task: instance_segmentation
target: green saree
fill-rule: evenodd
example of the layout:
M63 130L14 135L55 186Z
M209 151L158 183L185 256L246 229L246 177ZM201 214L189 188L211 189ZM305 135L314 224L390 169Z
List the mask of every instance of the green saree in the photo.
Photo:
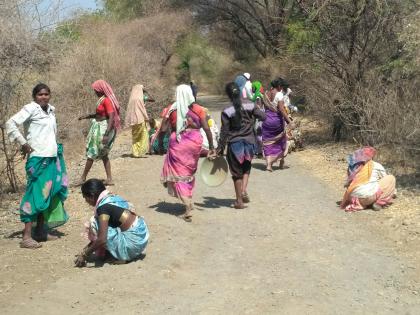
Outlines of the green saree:
M20 207L20 213L21 221L25 223L32 222L36 222L38 215L42 213L44 217L44 227L48 229L54 228L64 224L68 221L68 216L63 206L63 203L67 197L68 193L68 179L63 154L63 148L61 144L58 144L58 148L57 157L32 157L27 160L26 166L27 184L26 191L23 197Z

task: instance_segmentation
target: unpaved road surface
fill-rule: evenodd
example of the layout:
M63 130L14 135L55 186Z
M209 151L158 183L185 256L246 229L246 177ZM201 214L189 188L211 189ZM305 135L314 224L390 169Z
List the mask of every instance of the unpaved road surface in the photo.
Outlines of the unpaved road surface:
M268 314L420 314L420 290L418 266L398 253L393 244L371 229L365 221L370 215L347 214L336 208L335 202L341 197L331 192L294 154L287 161L288 169L266 173L262 160L255 160L249 188L252 201L247 210L232 209L234 191L230 179L218 188L208 188L198 179L194 198L196 208L192 223L186 223L176 216L183 211L181 205L167 194L158 180L163 160L159 155L137 160L121 156L129 150L130 135L126 133L120 136L114 149L112 162L116 184L112 190L124 196L133 203L149 225L151 236L146 257L142 260L119 266L106 265L79 269L73 267L73 258L86 242L80 235L84 221L90 216L92 211L84 202L78 190L73 190L66 205L72 220L60 229L62 236L58 241L45 243L42 249L31 251L18 248L18 224L11 226L7 237L0 240L0 303L3 314ZM91 175L104 178L102 166L97 162Z

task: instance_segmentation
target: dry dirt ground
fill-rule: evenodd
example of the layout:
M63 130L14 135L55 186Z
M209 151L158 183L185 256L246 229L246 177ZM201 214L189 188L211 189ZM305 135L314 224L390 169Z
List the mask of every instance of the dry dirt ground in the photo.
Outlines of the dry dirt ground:
M415 248L419 239L405 243L392 237L392 225L380 227L392 208L379 212L367 211L351 214L345 213L337 208L335 202L341 198L341 181L332 187L330 182L319 174L316 167L321 164L328 168L342 167L341 163L326 160L313 148L288 156L287 169L266 173L262 160L254 160L249 190L252 201L248 209L236 210L230 207L233 201L233 185L229 179L218 188L208 188L198 179L195 194L195 211L192 223L186 223L176 216L183 211L177 200L167 195L158 179L163 159L160 155L137 160L123 156L129 152L130 135L126 132L120 136L113 150L112 163L116 185L111 189L132 201L149 226L151 235L145 258L125 265L115 266L107 264L80 269L73 267L74 255L86 244L81 235L83 224L93 212L84 202L78 189L73 189L66 204L71 220L60 229L61 238L33 251L18 248L20 226L17 215L10 214L18 207L17 200L11 203L7 213L1 212L0 267L0 303L3 314L189 314L420 314L420 267ZM80 173L80 163L69 161L70 174L75 179ZM90 176L104 177L102 165L96 163Z

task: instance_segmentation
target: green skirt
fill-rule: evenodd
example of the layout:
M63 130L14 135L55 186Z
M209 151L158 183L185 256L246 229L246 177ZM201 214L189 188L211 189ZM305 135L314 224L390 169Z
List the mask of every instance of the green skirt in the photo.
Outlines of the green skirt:
M116 136L115 130L112 130L109 136L109 141L107 144L103 144L102 141L104 135L108 127L108 120L97 121L96 119L91 119L91 126L87 138L87 142L86 147L87 157L94 160L101 159L109 154Z
M63 154L63 148L61 144L58 144L58 152L57 157L32 157L27 160L26 166L27 184L26 191L23 197L20 207L20 213L21 221L25 223L32 222L36 222L38 215L42 213L44 217L44 227L49 229L57 227L67 222L69 218L63 206L63 203L67 197L68 193L68 179Z

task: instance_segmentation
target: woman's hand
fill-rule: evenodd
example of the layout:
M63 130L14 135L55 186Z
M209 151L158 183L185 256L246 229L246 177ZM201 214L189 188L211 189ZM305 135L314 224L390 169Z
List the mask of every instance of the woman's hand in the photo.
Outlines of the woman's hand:
M74 261L76 267L85 267L86 265L86 259L83 253L79 253L81 254L76 255L76 259Z
M294 121L290 121L290 124L289 122L288 126L291 130L296 129L296 125Z
M215 149L212 149L208 151L207 158L210 160L212 160L216 158L217 157L217 153Z
M26 143L21 146L21 152L23 157L27 157L26 156L31 154L34 151L32 147L27 143Z
M109 142L109 136L108 135L104 135L102 140L102 144L107 145Z

